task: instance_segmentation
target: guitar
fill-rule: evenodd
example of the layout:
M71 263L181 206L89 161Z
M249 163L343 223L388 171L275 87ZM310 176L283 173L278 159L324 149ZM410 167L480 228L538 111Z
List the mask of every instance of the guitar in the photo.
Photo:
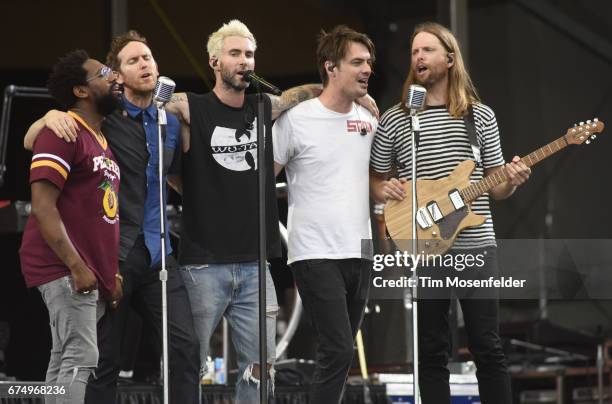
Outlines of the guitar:
M485 222L486 217L472 212L470 206L473 201L494 187L506 181L508 177L505 170L499 170L477 182L470 183L470 176L475 167L474 160L465 160L457 165L449 176L438 180L417 180L417 208L416 212L417 244L418 252L429 254L443 254L451 248L457 235L465 228L479 226ZM567 130L566 134L520 159L530 168L548 157L570 145L589 144L604 128L604 123L596 118L592 121L582 122ZM388 234L395 242L412 240L412 191L411 180L403 184L406 195L403 201L389 200L383 210Z

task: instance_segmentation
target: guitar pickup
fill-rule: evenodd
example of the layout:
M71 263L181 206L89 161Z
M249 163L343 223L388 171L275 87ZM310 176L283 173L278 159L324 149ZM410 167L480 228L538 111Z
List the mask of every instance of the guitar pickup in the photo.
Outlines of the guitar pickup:
M429 215L428 212L427 208L421 208L417 210L416 217L417 222L422 229L427 229L433 226L433 224Z
M465 204L461 196L459 191L455 189L449 192L449 197L455 209L455 210L459 210L465 207Z
M427 209L430 215L434 222L435 223L437 223L442 220L444 216L443 215L439 207L437 202L431 202L427 205Z

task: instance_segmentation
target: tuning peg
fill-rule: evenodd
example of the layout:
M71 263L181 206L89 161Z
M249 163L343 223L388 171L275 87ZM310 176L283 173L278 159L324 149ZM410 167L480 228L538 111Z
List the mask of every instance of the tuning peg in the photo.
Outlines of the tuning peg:
M586 144L590 144L590 140L586 140L585 142Z
M586 123L589 124L591 123L591 120L587 120Z
M591 137L592 140L595 140L597 137L596 133L595 135L594 133Z
M584 122L582 121L581 120L579 124L580 126L584 125Z
M573 127L577 127L577 125L578 124L574 123Z
M598 122L599 121L597 117L595 117L594 120L594 122Z

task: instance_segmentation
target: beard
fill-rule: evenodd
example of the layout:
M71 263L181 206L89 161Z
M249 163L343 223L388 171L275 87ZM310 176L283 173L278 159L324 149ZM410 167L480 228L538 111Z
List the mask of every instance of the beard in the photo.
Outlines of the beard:
M446 72L441 72L433 70L430 68L428 76L423 79L420 78L415 74L414 78L416 83L428 89L440 81L444 78Z
M241 80L240 76L233 74L221 64L221 78L224 84L228 87L236 91L243 91L251 84L245 81Z
M108 93L107 93L95 99L95 104L98 112L103 116L107 116L111 114L119 107L120 103L119 99L113 92L113 87L111 86Z

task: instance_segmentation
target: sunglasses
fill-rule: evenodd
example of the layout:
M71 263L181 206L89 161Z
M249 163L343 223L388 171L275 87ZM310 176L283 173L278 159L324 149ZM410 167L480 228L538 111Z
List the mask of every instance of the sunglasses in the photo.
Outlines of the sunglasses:
M106 66L103 66L98 74L90 78L86 79L86 82L89 82L98 78L103 78L107 81L109 82L113 80L115 75L113 71L110 67Z

